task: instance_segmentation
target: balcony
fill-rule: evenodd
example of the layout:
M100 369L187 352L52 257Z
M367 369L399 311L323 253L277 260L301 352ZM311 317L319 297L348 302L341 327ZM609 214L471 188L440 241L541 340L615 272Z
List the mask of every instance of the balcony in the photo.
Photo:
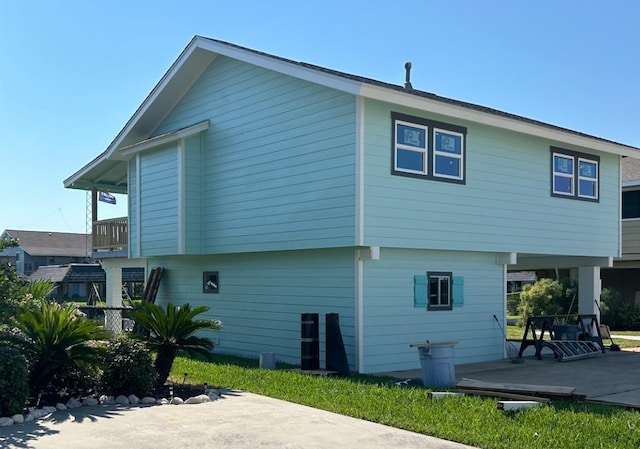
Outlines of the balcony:
M128 248L128 217L121 217L104 220L94 221L92 227L92 235L93 253L98 252L103 253L108 251L117 252L126 252Z

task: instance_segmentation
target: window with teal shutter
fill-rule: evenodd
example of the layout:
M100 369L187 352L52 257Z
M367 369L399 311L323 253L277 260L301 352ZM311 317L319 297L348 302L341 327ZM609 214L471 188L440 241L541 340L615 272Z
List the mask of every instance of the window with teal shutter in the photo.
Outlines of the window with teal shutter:
M464 305L464 278L459 276L452 276L452 299L453 307L460 307Z
M414 275L414 307L427 307L427 275Z
M414 275L414 307L428 307L428 277L423 275ZM464 278L460 276L451 276L451 302L453 307L462 307L464 304ZM442 308L442 310L451 310Z

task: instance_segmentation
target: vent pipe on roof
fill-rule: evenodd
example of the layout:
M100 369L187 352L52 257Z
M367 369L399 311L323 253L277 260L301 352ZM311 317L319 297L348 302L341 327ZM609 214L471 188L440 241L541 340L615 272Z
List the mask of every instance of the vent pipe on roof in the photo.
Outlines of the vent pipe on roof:
M405 80L404 88L409 90L413 89L412 85L410 81L410 73L412 65L411 62L406 62L405 65L405 69L406 73Z

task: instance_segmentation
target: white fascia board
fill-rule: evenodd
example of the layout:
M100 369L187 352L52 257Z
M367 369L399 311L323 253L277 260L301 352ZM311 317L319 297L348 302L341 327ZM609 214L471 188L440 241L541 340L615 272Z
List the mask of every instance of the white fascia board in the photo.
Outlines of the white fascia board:
M322 85L353 94L358 94L363 83L338 76L315 69L298 65L290 61L283 60L270 56L261 54L251 51L217 42L204 38L198 37L195 42L198 47L211 52L283 74L288 75L314 83Z
M624 188L628 188L640 186L640 180L632 180L628 181L624 181L621 183L621 187Z
M110 144L105 151L64 181L65 188L71 186L85 173L99 164L103 161L110 158L130 132L140 120L162 92L180 70L192 54L198 47L198 42L199 38L193 38L169 69L163 76L150 93Z
M128 158L135 154L154 147L181 140L182 139L199 133L208 129L210 124L209 120L206 120L182 129L157 136L120 149L117 153L123 158Z
M523 121L500 116L460 106L413 95L409 93L398 92L372 85L363 84L360 93L364 97L447 116L503 129L535 136L559 142L597 150L604 152L626 156L636 157L640 156L640 151L635 148L584 136Z

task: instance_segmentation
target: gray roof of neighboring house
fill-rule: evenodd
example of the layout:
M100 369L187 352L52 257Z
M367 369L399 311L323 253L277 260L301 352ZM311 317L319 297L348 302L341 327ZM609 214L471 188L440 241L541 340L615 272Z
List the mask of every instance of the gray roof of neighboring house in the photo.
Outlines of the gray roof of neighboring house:
M79 257L86 257L92 248L91 235L76 233L48 232L16 230L6 230L0 235L4 238L11 238L18 239L20 248L31 256L56 256Z
M507 281L512 282L518 282L537 281L537 276L535 271L523 271L519 272L507 272Z
M640 159L637 159L629 157L622 158L621 181L636 181L640 180Z
M28 276L29 281L46 280L56 283L67 282L105 282L106 278L105 272L99 264L68 264L64 265L60 265L42 266ZM144 268L123 268L122 273L122 282L144 282Z

